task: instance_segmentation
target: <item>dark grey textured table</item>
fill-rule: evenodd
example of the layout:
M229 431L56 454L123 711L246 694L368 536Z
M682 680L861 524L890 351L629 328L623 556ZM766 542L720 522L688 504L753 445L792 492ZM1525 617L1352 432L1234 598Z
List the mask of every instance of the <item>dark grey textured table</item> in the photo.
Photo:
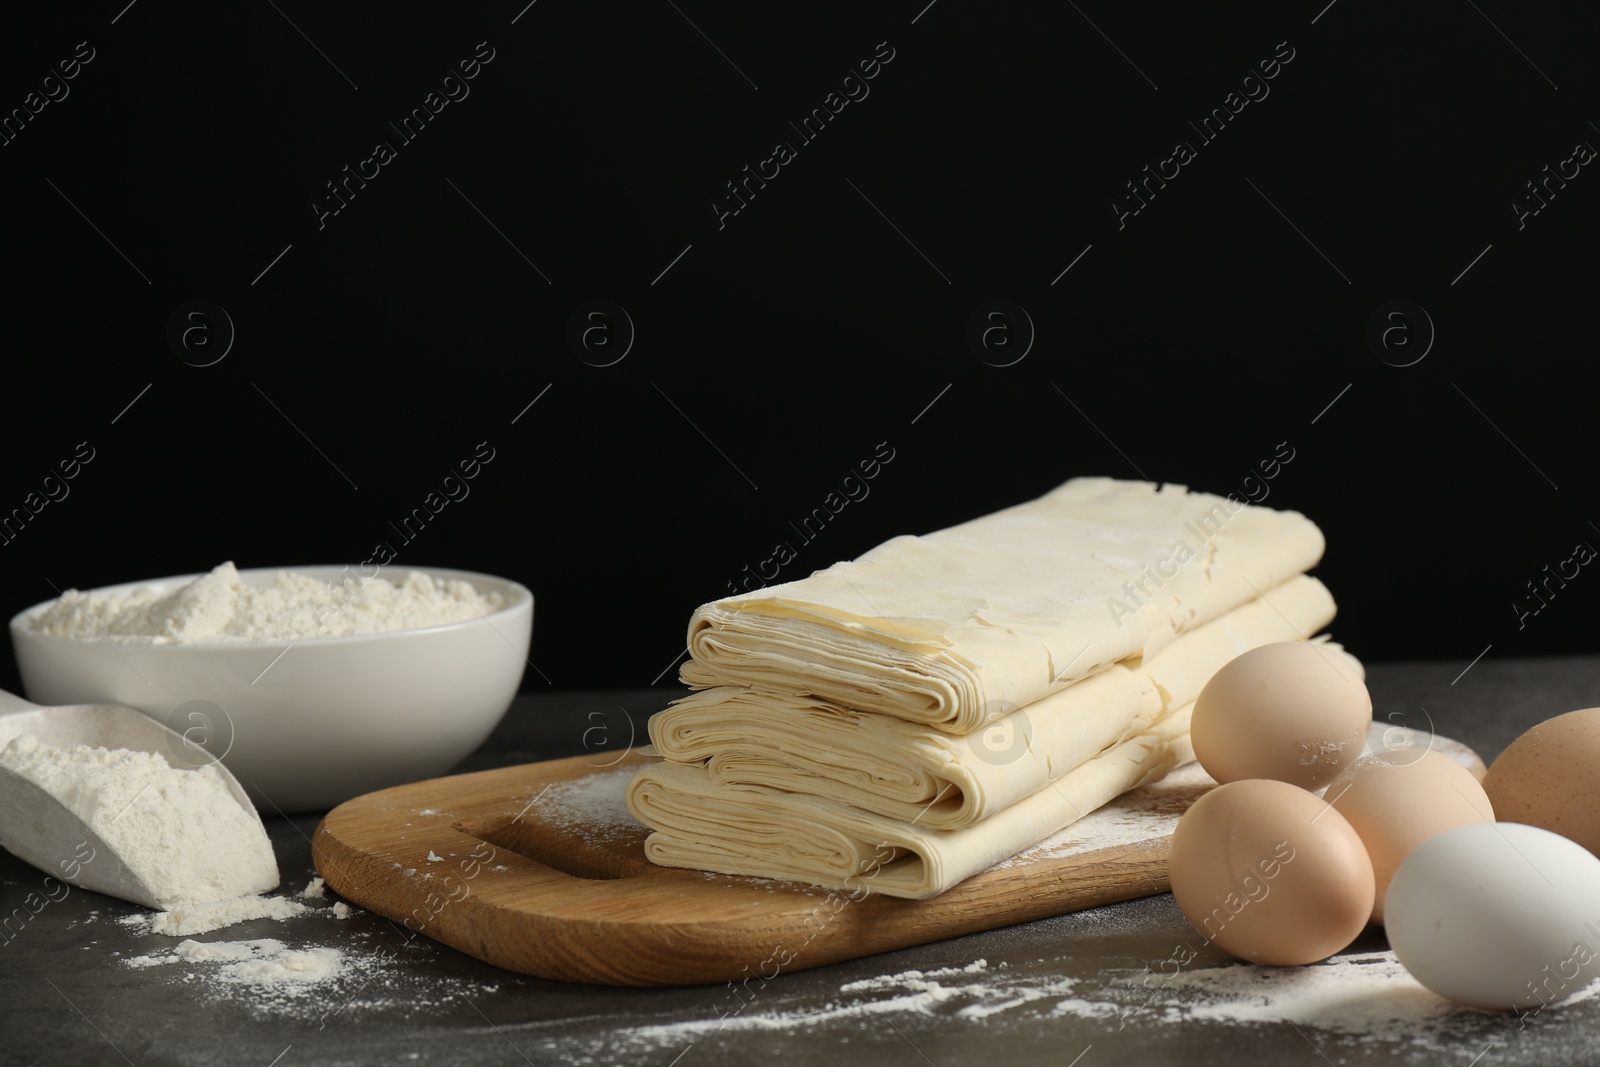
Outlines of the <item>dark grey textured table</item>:
M1384 1057L1434 1063L1592 1064L1600 1060L1600 997L1527 1017L1449 1010L1423 996L1410 1001L1354 990L1332 1012L1346 1024L1321 1026L1255 970L1230 971L1267 984L1251 1004L1218 1010L1189 977L1216 974L1233 962L1198 939L1166 895L732 987L727 985L645 990L566 985L508 974L363 912L341 923L320 915L246 923L198 937L206 941L278 938L293 947L332 946L344 952L342 976L292 997L221 984L201 965L127 966L128 958L171 948L176 942L117 922L143 909L76 889L7 929L0 942L0 1062L36 1064L355 1064L406 1063L742 1065L780 1055L792 1062L933 1065L985 1062L1069 1064L1351 1063ZM1600 704L1600 657L1479 662L1455 682L1466 662L1373 666L1370 679L1378 719L1437 728L1491 758L1526 727L1558 713ZM622 745L671 694L660 690L523 696L491 739L461 769L503 766ZM318 818L267 819L288 891L313 876L308 840ZM43 874L0 854L0 916L12 915L42 884ZM1381 932L1370 931L1340 957L1353 975L1385 947ZM1376 1033L1347 1025L1364 1012L1382 1017Z

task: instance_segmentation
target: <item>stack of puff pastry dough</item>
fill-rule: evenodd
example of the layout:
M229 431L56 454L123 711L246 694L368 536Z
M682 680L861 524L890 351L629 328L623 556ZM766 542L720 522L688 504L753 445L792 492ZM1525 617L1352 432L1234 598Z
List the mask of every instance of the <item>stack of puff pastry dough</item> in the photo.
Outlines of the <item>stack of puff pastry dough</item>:
M693 613L682 680L697 691L651 719L650 738L662 761L642 769L627 789L629 809L652 830L645 852L657 864L804 882L911 898L929 897L1030 847L1106 802L1193 759L1187 727L1192 702L1217 669L1250 647L1310 637L1334 617L1333 597L1308 571L1322 556L1324 536L1306 517L1168 485L1079 477L1035 500L923 537L899 537L809 577L706 604ZM1331 667L1359 678L1362 666L1333 643L1324 643Z

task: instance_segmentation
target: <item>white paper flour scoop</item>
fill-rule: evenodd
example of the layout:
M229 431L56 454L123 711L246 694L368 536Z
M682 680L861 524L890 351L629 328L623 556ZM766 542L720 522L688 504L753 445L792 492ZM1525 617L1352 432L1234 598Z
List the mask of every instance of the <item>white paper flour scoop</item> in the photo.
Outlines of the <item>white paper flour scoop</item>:
M0 765L0 843L8 851L59 880L157 909L169 907L134 868L82 819L49 792L15 772ZM58 748L79 745L154 753L175 769L192 770L214 758L163 724L132 708L111 704L41 707L0 689L0 750L22 735L31 735L42 744ZM260 818L241 786L219 762L214 766L228 792L260 829Z

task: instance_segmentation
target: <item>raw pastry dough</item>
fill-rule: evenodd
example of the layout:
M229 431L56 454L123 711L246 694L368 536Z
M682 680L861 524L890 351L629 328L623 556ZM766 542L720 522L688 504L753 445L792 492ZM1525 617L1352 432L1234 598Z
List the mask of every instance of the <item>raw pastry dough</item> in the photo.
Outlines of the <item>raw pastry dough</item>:
M1151 658L1180 633L1209 621L1314 566L1325 548L1322 534L1306 517L1167 485L1079 477L1036 500L921 537L902 536L803 579L705 604L693 614L689 629L690 658L680 675L691 686L745 685L790 695L813 695L856 710L883 713L963 735L983 725L994 707L1024 706L1131 657Z
M1189 709L1205 682L1234 655L1263 643L1307 637L1333 617L1333 600L1320 582L1303 574L1322 556L1324 537L1306 517L1171 486L1080 477L1031 502L921 537L900 537L806 578L704 605L693 614L683 680L699 691L651 721L651 738L668 760L641 770L626 792L630 811L652 829L645 855L660 865L788 879L910 898L929 897L1035 844L1109 801L1191 759ZM1359 676L1361 666L1330 643L1325 652Z
M886 818L823 798L758 786L725 785L712 780L704 765L663 762L642 769L627 787L627 804L636 817L656 830L645 841L645 855L656 864L732 874L790 879L848 891L870 891L906 898L926 898L1021 852L1125 792L1154 781L1194 758L1188 732L1191 703L1145 730L1099 754L1032 795L973 826L954 830L931 829L918 821ZM1331 642L1319 646L1357 677L1362 675L1360 663Z
M1233 657L1259 645L1301 638L1324 627L1335 615L1333 598L1321 581L1301 574L1217 619L1182 635L1149 660L1119 664L1001 717L963 738L887 715L851 710L821 699L725 686L694 693L649 720L650 737L658 753L675 762L706 763L710 781L730 785L758 785L832 799L885 817L912 820L929 829L955 829L987 819L1192 701L1212 675Z
M825 799L754 786L725 786L712 781L703 766L665 762L643 769L630 784L626 801L637 817L657 829L645 842L646 858L660 865L795 880L843 890L872 891L898 897L922 898L938 894L973 874L1022 851L1122 793L1158 778L1192 756L1187 733L1189 707L1067 774L1039 792L978 825L946 832L873 815Z

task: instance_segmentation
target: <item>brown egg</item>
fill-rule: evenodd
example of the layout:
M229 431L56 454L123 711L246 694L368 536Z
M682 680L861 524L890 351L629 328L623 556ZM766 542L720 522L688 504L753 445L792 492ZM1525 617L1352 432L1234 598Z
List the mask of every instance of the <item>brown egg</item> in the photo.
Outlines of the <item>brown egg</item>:
M1382 923L1385 897L1394 872L1416 847L1437 834L1457 827L1495 821L1495 812L1477 778L1460 763L1436 751L1403 748L1366 755L1338 775L1326 790L1325 799L1343 815L1364 843L1374 870L1375 894L1372 921Z
M1202 935L1230 953L1258 963L1280 966L1313 963L1342 950L1364 929L1373 908L1374 872L1360 837L1340 813L1311 793L1283 782L1252 779L1223 784L1197 800L1181 818L1172 836L1169 864L1171 887L1181 911Z
M1537 826L1569 838L1600 856L1600 707L1565 713L1539 724L1520 736L1493 762L1482 784L1499 820Z
M1204 687L1193 705L1191 737L1196 756L1207 772L1220 782L1259 778L1274 779L1314 791L1362 755L1372 715L1372 705L1359 662L1337 647L1296 641L1271 644L1247 651L1221 668Z

